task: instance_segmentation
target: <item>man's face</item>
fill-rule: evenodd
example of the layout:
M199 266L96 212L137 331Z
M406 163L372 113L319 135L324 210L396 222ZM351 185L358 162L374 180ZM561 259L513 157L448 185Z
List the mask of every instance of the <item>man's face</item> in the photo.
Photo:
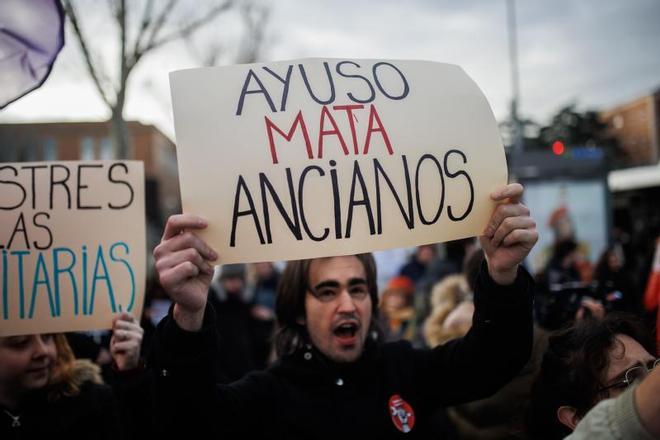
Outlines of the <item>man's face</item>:
M620 382L625 379L626 371L633 367L646 365L655 358L635 340L626 335L618 334L615 338L615 342L608 352L609 365L605 373L603 385L608 386ZM625 391L625 387L614 387L609 390L609 397L615 397Z
M617 397L626 390L628 384L622 383L626 377L626 372L633 367L640 367L643 371L643 366L648 366L655 358L636 341L632 338L623 334L617 334L611 347L608 352L608 365L602 374L602 385L608 389L598 396L597 400ZM574 431L581 418L576 413L576 409L568 406L563 406L557 409L557 416L560 422Z
M7 393L15 395L44 387L48 381L55 363L57 352L53 335L45 334L43 335L33 335L0 337L0 393Z
M371 323L372 305L364 267L356 256L340 256L313 260L309 269L309 287L305 298L306 326L312 342L325 356L336 362L351 362L357 360L362 353Z

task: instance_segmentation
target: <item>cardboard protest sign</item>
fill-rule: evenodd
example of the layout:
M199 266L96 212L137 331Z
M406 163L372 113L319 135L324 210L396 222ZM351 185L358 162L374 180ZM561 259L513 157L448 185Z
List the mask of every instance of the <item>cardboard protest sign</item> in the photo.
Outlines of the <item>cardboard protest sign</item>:
M183 210L207 218L210 225L200 236L219 252L223 263L294 259L348 254L450 240L481 234L493 209L488 193L507 182L505 154L494 115L477 85L458 66L418 61L311 59L304 60L177 71L170 74Z
M139 318L143 305L146 254L144 200L144 171L142 162L124 161L64 162L0 163L0 336L110 328L113 315L126 311Z

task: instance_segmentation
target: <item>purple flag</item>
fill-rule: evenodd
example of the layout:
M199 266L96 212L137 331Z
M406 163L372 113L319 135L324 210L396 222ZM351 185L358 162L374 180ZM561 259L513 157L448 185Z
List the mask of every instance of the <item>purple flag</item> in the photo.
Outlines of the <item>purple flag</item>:
M0 109L40 86L47 78L57 55L64 44L64 14L60 0L0 0Z

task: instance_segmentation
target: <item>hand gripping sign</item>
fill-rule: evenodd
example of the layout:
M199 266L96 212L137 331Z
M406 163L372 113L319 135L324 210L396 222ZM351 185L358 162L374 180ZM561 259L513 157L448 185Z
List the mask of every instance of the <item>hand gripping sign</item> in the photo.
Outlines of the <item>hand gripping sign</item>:
M474 82L458 66L422 61L310 59L179 71L170 73L183 210L207 218L210 226L200 235L222 255L223 263L294 259L348 254L457 239L482 233L493 207L488 193L507 182L506 160L496 121L486 100Z
M0 170L0 336L112 328L112 316L125 311L139 318L143 303L146 253L144 199L144 174L142 161L92 161L77 162L2 163Z

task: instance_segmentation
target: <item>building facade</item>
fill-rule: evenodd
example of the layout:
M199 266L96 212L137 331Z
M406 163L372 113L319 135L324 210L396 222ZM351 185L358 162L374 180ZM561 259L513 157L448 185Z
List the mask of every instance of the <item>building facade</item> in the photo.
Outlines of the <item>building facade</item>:
M56 122L54 123L30 123L0 124L0 162L23 162L53 160L69 161L115 159L114 151L110 134L111 122ZM145 172L145 198L147 219L150 227L159 230L167 216L181 211L175 146L173 142L154 126L130 121L128 127L131 144L131 150L128 159L143 161Z
M600 113L601 121L607 124L607 135L617 141L626 166L635 166L656 164L660 159L660 149L659 145L660 133L660 88L652 93Z

